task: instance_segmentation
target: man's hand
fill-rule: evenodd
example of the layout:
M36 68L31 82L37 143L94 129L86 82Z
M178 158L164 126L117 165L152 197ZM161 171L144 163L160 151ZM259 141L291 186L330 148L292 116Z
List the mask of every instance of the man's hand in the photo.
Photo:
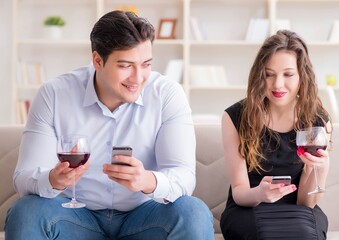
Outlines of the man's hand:
M87 161L86 164L80 166L76 168L69 168L69 163L67 162L60 162L50 171L49 178L50 183L53 188L59 190L63 190L68 187L73 186L88 169L90 165L89 161Z
M153 173L144 169L143 163L139 160L133 157L120 155L113 156L116 161L123 163L129 164L130 166L121 165L113 164L103 164L103 172L112 180L124 186L133 192L141 191L147 194L151 193L155 190L157 182L155 177Z

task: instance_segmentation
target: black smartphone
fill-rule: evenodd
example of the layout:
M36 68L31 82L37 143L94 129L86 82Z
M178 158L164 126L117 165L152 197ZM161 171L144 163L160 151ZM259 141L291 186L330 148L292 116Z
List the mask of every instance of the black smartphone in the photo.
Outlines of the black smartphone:
M112 162L111 162L112 164L123 165L129 166L131 165L115 161L114 158L115 155L119 155L132 156L132 149L133 151L132 147L128 146L113 146L112 153Z
M273 175L272 184L283 183L285 185L290 185L291 183L291 176L274 176Z

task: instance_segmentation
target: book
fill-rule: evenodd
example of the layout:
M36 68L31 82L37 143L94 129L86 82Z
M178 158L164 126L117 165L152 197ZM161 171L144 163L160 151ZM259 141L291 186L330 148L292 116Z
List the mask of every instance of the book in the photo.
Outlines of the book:
M30 107L30 100L26 99L19 99L17 102L17 116L19 123L24 124L26 123Z
M328 39L329 42L339 42L339 20L334 20L336 21L333 21L329 34Z
M268 36L269 32L269 20L266 18L252 18L249 23L246 35L245 40L251 42L261 42L265 40Z
M34 62L26 62L20 61L18 64L17 80L18 84L29 85L41 85L45 80L45 70L42 64Z
M196 17L190 17L190 22L191 38L195 40L200 41L204 40L204 37L202 31L201 26Z
M168 76L169 78L179 83L183 82L182 81L183 71L183 59L173 59L168 62L166 69L164 73L164 75Z
M227 81L226 74L224 67L220 65L191 65L189 70L190 78L190 79L192 86L225 86L227 85Z

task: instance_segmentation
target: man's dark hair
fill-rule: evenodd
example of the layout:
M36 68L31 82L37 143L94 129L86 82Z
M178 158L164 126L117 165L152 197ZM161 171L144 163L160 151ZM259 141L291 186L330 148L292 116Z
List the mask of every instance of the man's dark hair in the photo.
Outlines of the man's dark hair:
M115 50L126 50L130 49L147 40L154 41L155 31L153 25L145 19L137 16L137 15L131 12L126 12L116 10L118 11L112 11L106 14L100 18L94 26L90 35L91 44L92 52L97 51L103 60L104 64L105 64L109 55Z

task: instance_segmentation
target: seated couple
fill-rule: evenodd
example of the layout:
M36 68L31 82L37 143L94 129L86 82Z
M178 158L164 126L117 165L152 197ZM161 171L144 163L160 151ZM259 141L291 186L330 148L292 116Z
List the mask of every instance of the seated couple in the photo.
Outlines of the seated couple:
M206 204L191 195L195 186L195 136L190 107L181 86L158 73L151 71L154 28L148 21L129 12L111 11L98 20L91 31L92 64L75 70L47 82L41 87L31 107L21 143L18 163L14 175L14 187L21 197L8 212L5 225L6 239L24 240L29 236L33 239L173 239L214 240L213 217ZM296 156L295 129L315 125L330 127L328 114L322 107L316 95L315 81L305 45L293 32L279 32L263 44L270 47L261 49L251 71L248 98L227 109L222 120L225 155L231 182L230 195L220 226L226 239L303 239L325 239L327 227L326 217L316 205L322 195L307 195L307 191L314 185L313 164L318 166L321 187L325 182L329 161L327 151L318 149L319 157L314 157L307 153ZM292 176L292 185L271 184L272 174ZM61 205L73 197L87 206L76 208L66 208ZM89 143L82 139L74 143L74 139L66 140L69 135L86 135ZM125 146L116 155L112 156L113 146ZM83 161L80 165L72 163L72 159ZM310 99L317 99L316 104L311 103ZM113 160L120 164L110 164ZM76 186L75 196L72 187Z

